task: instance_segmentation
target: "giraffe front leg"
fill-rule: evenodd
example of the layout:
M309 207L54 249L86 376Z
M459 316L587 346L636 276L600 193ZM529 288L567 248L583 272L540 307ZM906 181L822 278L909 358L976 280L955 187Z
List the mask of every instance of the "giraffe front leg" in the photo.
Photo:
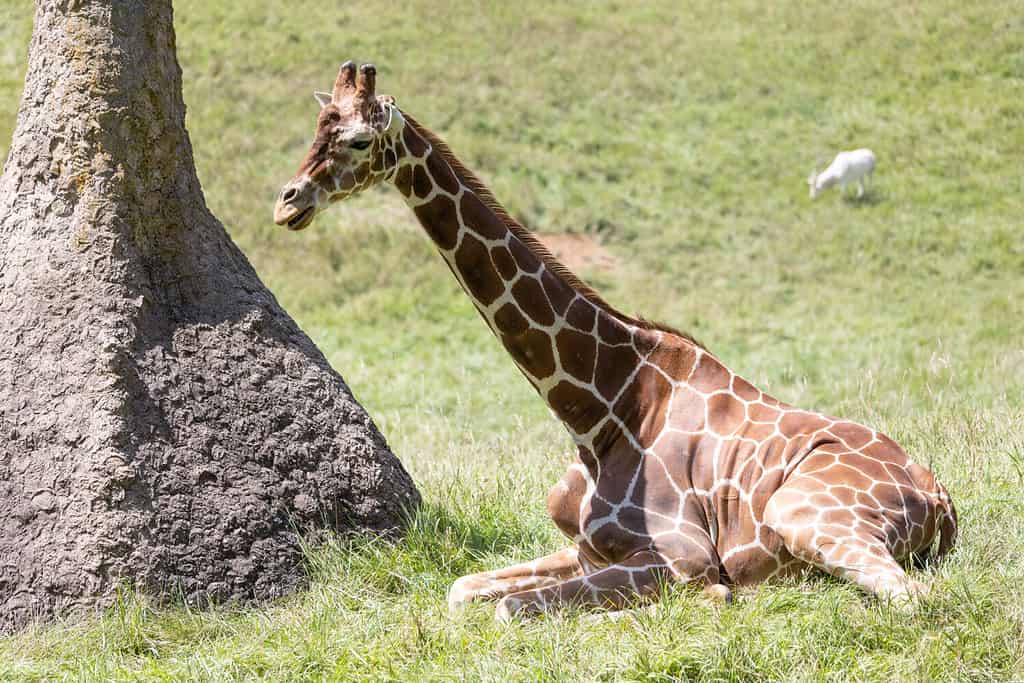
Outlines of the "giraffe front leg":
M486 599L497 599L512 593L556 584L571 577L581 575L583 571L581 566L577 549L572 547L537 559L498 570L482 572L461 577L452 584L448 596L449 611L455 613L471 601Z
M731 602L731 591L719 582L718 568L714 566L706 566L698 576L686 571L686 567L693 563L681 560L671 561L654 550L638 552L620 563L605 567L590 574L575 577L555 585L518 592L502 598L496 607L496 619L507 624L513 617L535 615L571 604L583 607L620 609L634 602L654 595L662 585L670 581L686 582L701 581L705 583L705 594L714 599Z

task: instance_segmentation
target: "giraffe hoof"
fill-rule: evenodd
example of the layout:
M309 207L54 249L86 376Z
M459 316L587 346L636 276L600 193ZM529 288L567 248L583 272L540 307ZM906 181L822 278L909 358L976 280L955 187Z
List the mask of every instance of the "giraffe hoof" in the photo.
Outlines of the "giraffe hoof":
M468 600L464 600L457 596L449 596L448 601L448 610L449 616L454 617L460 615L465 609L469 601Z
M928 596L930 589L928 585L915 581L908 581L887 593L880 595L886 603L894 609L907 613L914 612L920 604L920 602Z
M461 613L472 599L473 593L471 589L467 586L469 577L465 576L456 580L449 589L447 601L449 614L455 616Z
M704 588L704 592L705 596L715 602L726 604L732 604L734 601L733 592L723 584L719 583L717 584L711 584Z
M519 601L506 597L500 600L497 604L495 612L495 616L496 620L499 624L506 625L510 624L514 616L518 613Z

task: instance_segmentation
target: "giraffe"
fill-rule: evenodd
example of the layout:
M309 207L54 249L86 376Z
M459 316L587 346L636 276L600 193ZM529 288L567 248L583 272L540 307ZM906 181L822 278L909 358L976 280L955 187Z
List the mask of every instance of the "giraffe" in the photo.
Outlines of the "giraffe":
M387 97L375 95L375 67L342 64L332 92L314 94L321 105L313 143L293 179L284 186L274 209L274 221L293 230L306 229L327 206L380 183L392 183L411 208L473 304L523 374L564 425L576 446L576 457L546 497L549 515L572 545L534 561L458 578L447 597L452 612L475 600L497 600L496 615L502 622L567 606L617 608L654 597L666 583L694 584L715 600L732 601L731 585L749 585L814 568L851 581L869 594L907 606L928 587L906 576L904 562L926 557L937 543L936 559L951 550L956 534L956 513L947 490L888 437L867 426L790 406L757 389L686 333L619 312L562 265L498 203L486 186L454 156L446 144Z

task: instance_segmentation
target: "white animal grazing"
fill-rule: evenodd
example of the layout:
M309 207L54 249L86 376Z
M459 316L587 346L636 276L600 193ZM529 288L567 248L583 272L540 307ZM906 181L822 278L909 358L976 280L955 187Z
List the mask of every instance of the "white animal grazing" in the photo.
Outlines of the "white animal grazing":
M840 152L829 166L820 174L812 173L807 181L810 188L810 196L813 200L820 192L839 183L841 196L845 191L848 184L856 182L858 187L857 198L863 197L865 190L865 180L869 181L876 164L875 154L867 148Z

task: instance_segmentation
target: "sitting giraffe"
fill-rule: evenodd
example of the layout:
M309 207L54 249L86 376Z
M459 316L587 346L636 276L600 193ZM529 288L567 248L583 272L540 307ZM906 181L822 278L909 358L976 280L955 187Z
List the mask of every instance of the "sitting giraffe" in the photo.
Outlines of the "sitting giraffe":
M732 600L726 583L746 585L813 567L850 580L871 594L906 604L926 587L906 577L901 562L925 556L938 540L937 557L951 549L956 533L956 514L949 495L929 470L911 461L898 444L867 426L791 407L755 388L687 334L619 312L557 261L534 235L513 219L478 178L453 155L448 146L386 96L375 96L375 67L344 63L331 93L315 93L321 104L314 140L295 177L284 186L273 215L276 223L300 231L329 205L382 182L392 182L414 212L467 294L521 371L564 424L578 448L577 457L546 498L553 522L572 540L572 547L533 561L458 578L448 594L452 611L473 600L496 599L499 620L542 612L567 604L619 608L669 582L696 583L714 598Z

